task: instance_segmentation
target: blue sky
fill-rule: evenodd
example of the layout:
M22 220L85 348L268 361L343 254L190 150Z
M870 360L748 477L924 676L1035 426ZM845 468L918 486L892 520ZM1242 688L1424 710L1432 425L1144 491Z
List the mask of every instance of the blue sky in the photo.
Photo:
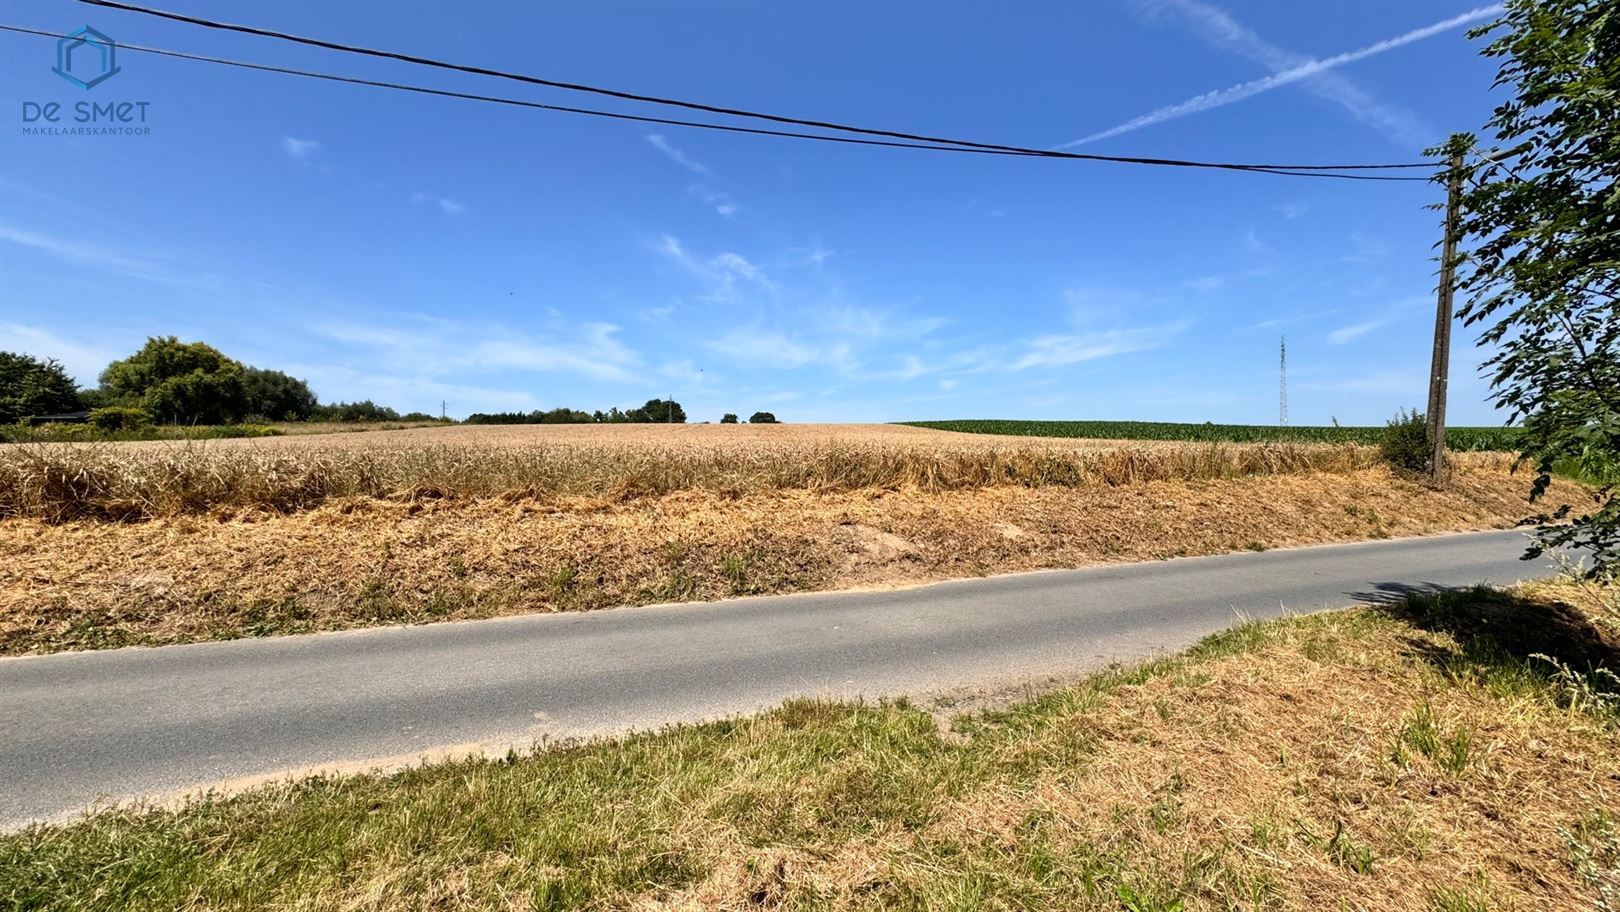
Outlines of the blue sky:
M123 52L118 75L87 92L55 76L53 41L0 33L0 103L13 125L0 136L0 348L59 358L84 382L154 333L206 340L243 361L304 376L324 400L371 398L405 410L599 409L674 394L696 421L765 408L792 422L975 417L1276 422L1278 335L1288 334L1291 423L1375 423L1425 399L1434 287L1435 187L861 148L640 125L306 80ZM1477 129L1500 98L1489 90L1494 70L1456 20L1492 18L1477 2L1300 2L884 3L406 4L153 1L177 11L564 80L885 128L1090 152L1244 161L1410 161L1453 129ZM0 2L0 22L66 32L88 23L120 42L587 107L642 111L625 103L207 30L72 2ZM149 136L24 136L24 102L147 101ZM1451 421L1494 424L1470 330L1456 333Z

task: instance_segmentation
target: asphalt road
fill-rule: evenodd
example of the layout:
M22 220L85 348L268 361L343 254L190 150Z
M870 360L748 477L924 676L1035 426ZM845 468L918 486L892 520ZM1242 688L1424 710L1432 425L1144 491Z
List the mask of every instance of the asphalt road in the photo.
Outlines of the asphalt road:
M414 755L452 746L497 750L546 738L598 735L750 712L794 696L871 697L997 687L1075 674L1111 663L1179 649L1244 617L1268 617L1388 598L1408 587L1504 583L1551 573L1551 564L1522 562L1523 534L1491 532L1185 559L957 581L894 591L794 595L154 648L0 659L0 827L72 816L96 800L170 795L268 774Z

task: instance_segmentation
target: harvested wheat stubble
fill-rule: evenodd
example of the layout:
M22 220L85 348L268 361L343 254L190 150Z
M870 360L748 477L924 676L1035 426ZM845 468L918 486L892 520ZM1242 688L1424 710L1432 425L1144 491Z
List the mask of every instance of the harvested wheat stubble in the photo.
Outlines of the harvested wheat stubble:
M691 490L738 494L777 490L850 491L870 488L942 491L1002 486L1075 487L1361 470L1377 464L1376 450L1356 445L1128 443L1071 440L1029 441L890 426L614 426L452 427L350 435L342 434L177 444L161 441L92 445L62 444L16 445L0 448L0 517L139 519L223 509L292 512L344 497L423 499L450 497L596 495L635 497ZM1505 454L1461 454L1459 466L1506 465Z
M351 497L292 515L252 510L211 516L177 515L141 522L0 520L0 653L21 653L270 634L829 588L885 586L983 574L1304 544L1511 526L1529 512L1521 479L1487 467L1462 470L1445 492L1393 477L1385 470L1075 487L986 487L944 491L863 489L851 492L767 490L744 494L697 490L642 497L560 496L401 501ZM1582 497L1581 488L1560 481L1549 494L1549 504Z

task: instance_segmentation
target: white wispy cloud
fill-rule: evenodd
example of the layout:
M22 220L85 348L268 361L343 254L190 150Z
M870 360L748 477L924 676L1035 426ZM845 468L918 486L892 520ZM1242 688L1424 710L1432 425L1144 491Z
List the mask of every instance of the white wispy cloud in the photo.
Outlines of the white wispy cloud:
M1311 57L1283 49L1267 41L1217 6L1193 0L1142 0L1142 6L1151 13L1172 16L1186 23L1207 43L1263 65L1276 74L1310 64ZM1355 118L1405 146L1420 147L1432 141L1435 133L1410 111L1381 102L1347 76L1336 72L1323 71L1302 79L1299 88L1340 105Z
M1264 320L1244 327L1248 331L1277 328L1334 314L1339 312L1341 308L1331 308Z
M1501 5L1493 5L1474 9L1448 19L1389 38L1361 48L1320 59L1311 59L1275 72L1269 76L1201 94L1179 103L1162 107L1112 128L1086 136L1058 147L1069 148L1124 134L1152 125L1225 106L1285 86L1311 79L1341 66L1371 57L1498 14L1503 10Z
M651 249L711 285L710 297L753 306L753 318L741 325L728 325L698 342L719 363L790 370L815 368L831 374L835 383L886 383L907 384L923 380L948 388L967 383L968 376L1014 373L1035 368L1056 368L1161 347L1193 324L1176 314L1142 316L1162 312L1179 298L1169 293L1148 299L1140 290L1110 288L1070 288L1063 292L1068 329L1022 338L951 337L940 332L954 321L937 313L919 312L915 300L876 307L845 298L836 282L828 289L819 269L812 275L818 291L808 292L798 281L805 273L793 270L826 262L829 252L824 247L790 248L784 256L768 260L781 270L779 286L756 263L733 251L705 256L690 250L675 235L662 235ZM739 292L769 283L775 293L765 300L745 300ZM1135 324L1120 322L1121 312L1135 313Z
M1348 343L1388 325L1391 321L1387 319L1373 319L1341 327L1336 329L1329 333L1328 338L1329 343L1337 345Z
M655 249L694 276L700 278L710 286L710 291L703 297L715 301L734 301L739 297L738 284L748 284L773 295L777 290L776 284L767 276L762 268L744 256L734 252L722 252L706 258L691 254L677 237L665 233L655 245Z
M708 263L711 267L729 275L735 275L756 283L768 284L761 269L756 265L741 255L733 252L722 252L711 259Z
M826 248L818 241L807 246L791 248L787 251L787 259L790 265L812 266L819 270L834 256L835 251Z
M22 196L48 205L58 212L72 214L76 225L94 224L110 231L126 230L109 219L104 211L96 205L94 197L71 198L50 192L0 176L0 190Z
M702 184L694 184L688 189L691 194L705 204L713 208L716 213L726 218L733 218L741 208L728 193L714 190Z
M949 385L956 385L960 377L1005 368L1005 346L979 346L955 351L931 352L924 356L908 352L900 357L898 367L875 372L869 379L909 381L924 377L950 377Z
M1186 280L1182 283L1184 287L1196 291L1213 291L1221 288L1228 284L1236 275L1229 273L1220 273L1194 277Z
M452 199L422 192L418 192L411 195L412 204L430 203L437 207L445 215L454 217L464 214L468 211L468 207L462 202Z
M769 366L787 369L798 368L822 359L825 353L780 331L736 328L707 343L706 347L734 362Z
M1037 367L1065 366L1108 357L1158 348L1191 325L1191 321L1179 321L1169 324L1099 331L1043 335L1028 341L1026 351L1011 364L1015 371Z
M689 388L695 388L700 387L717 379L698 366L691 359L667 360L660 364L657 370L658 375L667 379L677 381Z
M1196 291L1205 292L1214 291L1243 280L1266 277L1272 275L1273 271L1270 267L1254 267L1196 276L1183 281L1180 286Z
M846 304L821 304L810 311L809 316L821 331L849 340L912 340L926 336L945 325L948 321L939 317L906 315L891 309L882 310Z
M732 328L703 344L710 351L731 363L792 369L812 365L825 368L847 380L911 380L923 375L972 368L985 356L975 352L968 361L959 354L933 350L942 344L925 338L947 322L941 318L908 314L895 309L877 309L842 303L824 303L810 309L777 311L774 317L762 316L751 325ZM923 345L931 350L928 361L904 349L910 345Z
M337 341L378 348L403 349L424 349L439 345L441 337L440 332L398 328L393 326L378 326L361 323L340 321L317 324L314 329L318 334Z
M447 403L452 416L478 411L527 411L560 404L543 402L530 392L458 382L412 369L408 366L377 369L348 366L322 360L281 362L277 367L307 380L322 401L352 401L366 399L388 404L402 411L422 411L437 415L441 401Z
M704 177L713 178L715 174L709 167L687 155L671 143L662 134L647 134L646 139L652 146L678 165Z
M714 278L714 272L697 257L688 252L679 238L669 234L663 234L654 246L658 251L694 275L703 278Z
M627 381L633 379L629 369L636 361L633 353L616 338L617 327L611 324L590 324L582 336L564 341L538 341L513 338L488 340L473 348L466 359L471 365L481 369L497 368L574 374L596 380Z
M604 322L571 323L554 314L537 327L526 331L507 326L467 326L447 321L417 320L415 325L375 326L353 322L317 324L316 333L331 339L368 349L365 359L368 365L383 365L397 374L436 377L467 371L508 370L567 373L595 380L625 382L635 379L634 369L642 362L637 353L618 339L618 326Z
M41 359L56 359L81 385L94 385L100 373L111 361L125 353L112 348L87 342L78 331L70 337L41 327L12 323L0 323L0 350L25 353Z
M150 261L91 244L7 225L0 225L0 240L42 251L64 259L107 268L120 273L131 275L153 271L157 266Z
M1426 390L1428 380L1426 374L1419 370L1376 370L1361 375L1301 383L1296 387L1303 390L1338 392L1351 392L1400 396L1404 395L1421 396Z
M145 257L86 242L71 240L40 232L0 223L0 240L27 247L79 264L102 269L127 277L173 285L209 289L217 288L219 281L215 276L184 273L150 257Z
M1242 245L1245 252L1252 256L1265 258L1274 257L1278 254L1278 250L1273 246L1260 238L1253 228L1247 230L1242 240Z
M322 147L322 143L315 140L288 137L284 137L282 142L284 151L295 160L302 162L308 162L319 153Z
M1347 240L1351 251L1340 256L1342 262L1356 264L1365 264L1377 262L1387 258L1391 251L1389 244L1381 238L1358 231L1350 231Z

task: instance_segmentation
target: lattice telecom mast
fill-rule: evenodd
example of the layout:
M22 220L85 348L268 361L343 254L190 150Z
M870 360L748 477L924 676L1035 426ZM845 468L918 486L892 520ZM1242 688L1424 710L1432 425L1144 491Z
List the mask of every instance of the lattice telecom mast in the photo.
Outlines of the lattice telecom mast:
M1279 424L1285 427L1288 423L1288 401L1286 372L1287 368L1286 347L1286 337L1282 336L1280 343L1280 360L1279 409Z

